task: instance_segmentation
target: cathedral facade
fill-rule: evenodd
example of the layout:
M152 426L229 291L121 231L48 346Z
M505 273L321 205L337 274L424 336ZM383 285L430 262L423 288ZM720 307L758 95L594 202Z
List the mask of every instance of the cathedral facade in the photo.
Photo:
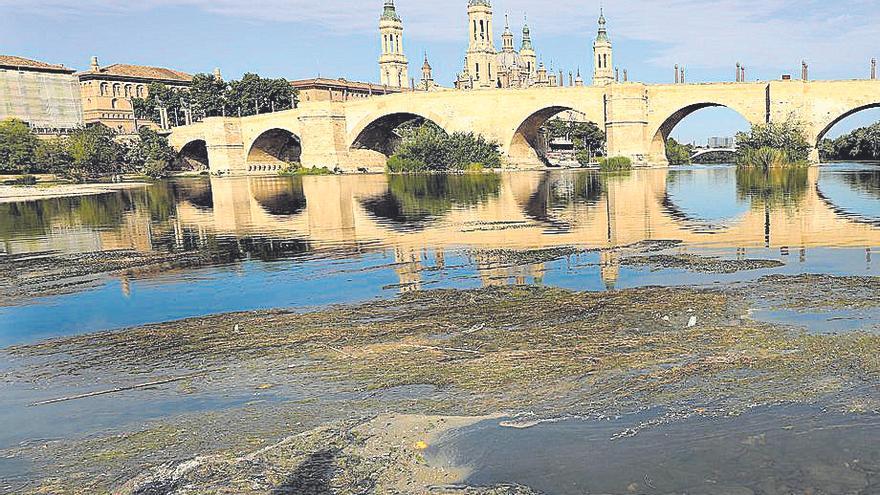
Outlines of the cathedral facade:
M509 19L505 15L505 25L502 37L502 47L500 52L495 49L492 6L490 0L469 0L467 12L468 22L469 44L463 69L456 78L455 88L463 89L521 88L539 85L550 85L550 77L544 67L538 63L538 58L533 46L528 25L523 26L520 50L515 49L515 40L509 24Z
M566 86L565 73L549 69L540 61L532 42L530 28L526 22L523 26L520 46L517 51L515 37L510 27L509 18L505 14L505 24L501 39L501 51L497 50L495 45L493 8L490 0L468 0L467 10L468 46L463 67L454 80L454 87L459 90ZM393 0L385 0L383 13L380 22L380 32L382 39L382 54L379 61L381 83L386 86L404 89L412 87L417 90L428 91L445 89L435 83L430 65L426 55L422 70L421 82L408 81L408 63L403 51L403 23L397 13ZM613 67L611 42L606 29L604 13L600 16L598 34L593 46L593 85L609 84L618 78ZM583 86L583 80L578 69L576 78L570 71L568 77L568 86Z

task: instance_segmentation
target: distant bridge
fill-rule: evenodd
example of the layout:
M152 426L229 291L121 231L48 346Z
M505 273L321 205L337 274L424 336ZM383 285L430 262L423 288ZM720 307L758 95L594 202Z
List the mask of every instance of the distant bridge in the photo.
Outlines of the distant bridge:
M729 153L734 154L738 150L735 148L706 148L702 149L697 149L693 155L691 156L691 160L695 159L701 156L712 153Z

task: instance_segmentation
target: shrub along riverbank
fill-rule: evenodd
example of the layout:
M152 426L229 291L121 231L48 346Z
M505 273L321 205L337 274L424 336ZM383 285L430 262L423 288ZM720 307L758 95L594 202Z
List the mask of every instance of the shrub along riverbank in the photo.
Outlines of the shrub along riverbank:
M809 157L812 147L807 140L802 123L791 119L784 122L775 122L753 126L749 132L741 132L736 135L737 147L737 166L745 168L756 168L767 170L772 168L809 166Z
M501 168L501 157L500 148L498 144L472 132L467 133L457 132L450 135L434 123L427 122L420 125L405 125L397 130L401 137L401 142L387 162L388 171L394 173L445 171L476 172L486 169Z
M169 169L175 157L175 152L168 144L167 139L154 131L144 128L140 129L138 138L119 140L115 132L104 125L96 125L76 129L68 136L40 140L24 121L13 119L8 119L0 122L0 173L17 174L49 173L76 182L82 182L102 176L135 173L152 177L161 177Z

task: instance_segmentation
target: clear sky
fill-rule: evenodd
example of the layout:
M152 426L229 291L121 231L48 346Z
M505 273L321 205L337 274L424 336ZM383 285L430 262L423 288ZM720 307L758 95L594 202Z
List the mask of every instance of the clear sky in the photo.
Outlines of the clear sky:
M235 78L246 72L293 79L319 75L371 81L378 80L378 19L384 0L0 0L1 53L23 56L85 69L92 55L98 56L102 64L127 63L166 66L190 72L208 72L219 66L226 77ZM876 0L609 0L604 2L617 65L628 69L631 79L649 82L671 82L675 63L686 65L689 82L733 80L737 61L746 65L748 79L777 79L783 72L799 76L801 59L810 62L812 79L843 79L868 77L871 57L880 57L880 44L876 43L880 14ZM518 45L523 16L527 15L535 47L544 63L567 72L581 69L589 81L591 50L599 8L599 0L495 0L496 43L499 47L504 12L509 12ZM428 52L437 81L448 86L461 67L466 46L466 0L396 0L398 11L405 23L405 48L411 64L411 76L418 77L423 53ZM725 109L708 109L687 118L673 133L681 140L703 142L709 137L731 135L746 124L736 113ZM868 111L846 120L833 134L880 119L880 112Z

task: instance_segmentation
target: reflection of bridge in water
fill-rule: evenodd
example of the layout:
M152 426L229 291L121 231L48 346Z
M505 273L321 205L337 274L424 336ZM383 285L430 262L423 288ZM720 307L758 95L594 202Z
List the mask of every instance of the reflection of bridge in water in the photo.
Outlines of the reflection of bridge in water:
M468 190L465 196L449 189L448 177L436 176L437 185L409 184L404 177L365 176L357 177L309 177L290 179L261 178L212 180L210 186L213 204L209 209L184 202L178 206L179 222L218 233L273 236L306 239L316 249L368 244L413 249L445 247L530 249L574 245L586 248L606 248L623 246L646 240L680 240L690 245L746 248L840 246L880 246L880 229L840 213L817 189L819 169L813 168L802 172L802 186L791 186L791 177L780 178L780 184L746 184L741 194L753 194L752 207L738 217L708 225L675 210L667 193L667 178L671 172L664 170L636 171L622 177L579 172L506 174L498 176L497 184L478 186L488 190L484 193ZM459 184L459 188L474 188L473 184Z
M428 260L440 269L451 251L464 249L486 282L540 280L542 264L514 267L497 262L497 249L538 249L574 246L578 248L604 250L601 259L603 278L614 279L618 264L612 248L653 240L681 240L683 251L693 247L721 248L733 254L756 248L774 248L781 252L828 246L869 248L880 246L880 214L862 215L843 204L834 204L842 189L870 197L880 196L876 171L866 170L829 182L818 168L766 174L723 168L689 170L638 170L621 176L579 171L469 175L389 176L380 175L277 178L192 179L157 185L149 189L106 196L99 211L112 212L97 231L71 213L45 220L46 237L37 244L27 239L7 241L5 249L10 253L61 250L87 251L130 248L140 250L231 250L225 259L257 258L266 260L311 253L322 258L349 258L370 252L393 251L402 287L418 287L422 265ZM725 209L720 219L709 204L729 195L737 207ZM693 196L703 190L707 197Z

